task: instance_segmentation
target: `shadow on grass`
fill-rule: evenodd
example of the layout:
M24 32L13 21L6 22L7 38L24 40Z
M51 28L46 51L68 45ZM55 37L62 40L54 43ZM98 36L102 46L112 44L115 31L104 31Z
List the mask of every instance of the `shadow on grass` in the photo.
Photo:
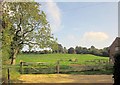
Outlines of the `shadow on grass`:
M92 70L94 71L90 70L92 71L86 70L88 71L76 71L64 72L59 72L62 74L75 74L88 75L104 75L102 74L108 75L112 75L113 74L112 70Z

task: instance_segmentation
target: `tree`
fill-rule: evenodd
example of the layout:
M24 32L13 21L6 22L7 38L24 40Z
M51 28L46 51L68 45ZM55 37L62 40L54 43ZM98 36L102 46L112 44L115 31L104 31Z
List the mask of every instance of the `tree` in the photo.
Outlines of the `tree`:
M58 44L58 51L59 53L63 53L64 51L63 50L63 46L60 44Z
M71 54L75 54L76 53L74 48L72 47L71 46L68 50L68 53Z
M98 50L99 49L97 49L93 46L91 46L90 50L89 48L89 53L95 55L97 54Z
M91 54L94 54L95 48L94 46L91 46L89 50Z
M80 54L81 52L81 47L76 46L75 48L76 54Z
M58 47L58 43L56 41L52 41L51 48L52 46L51 51L52 49L52 53L55 52L57 53Z
M2 18L1 16L0 19L1 25L0 23L1 27L0 25L1 29L0 27L0 34L1 32L0 36L1 34L0 41L2 43L2 47L1 48L3 49L0 49L2 52L2 63L4 64L8 64L9 63L8 59L9 61L9 56L11 56L11 52L10 54L11 50L11 44L13 36L12 29L11 30L12 26L12 25L10 21L9 22L10 18L8 16L8 12L7 14L8 10L9 9L3 9L5 10L1 10L1 14ZM1 3L2 5L2 2Z
M85 47L83 47L82 50L82 54L87 54L88 53L88 49Z
M109 55L108 51L109 49L110 48L106 47L102 49L102 55L108 57Z
M54 48L53 53L63 53L64 51L63 46L60 44L56 43L57 46L55 46L55 50ZM55 44L54 43L54 45L55 45Z
M10 42L11 58L11 64L15 64L15 59L20 49L22 49L24 45L28 45L30 49L31 48L35 46L39 46L39 48L53 48L51 47L54 41L55 43L56 41L51 33L51 31L50 26L46 19L46 16L44 12L40 10L40 4L36 3L37 2L32 3L28 2L23 2L25 3L19 2L15 3L9 2L5 2L3 5L3 17L4 27L5 31L8 27L10 31L11 32L7 34L12 34L12 40ZM3 31L3 36L5 32L6 33L8 32L4 31Z
M77 54L88 54L88 49L86 47L76 46L75 50Z
M63 48L64 53L68 53L68 51L66 47Z

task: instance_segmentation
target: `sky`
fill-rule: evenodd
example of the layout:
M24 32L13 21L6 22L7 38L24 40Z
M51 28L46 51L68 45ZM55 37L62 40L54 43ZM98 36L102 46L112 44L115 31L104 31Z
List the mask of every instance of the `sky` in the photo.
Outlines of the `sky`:
M94 46L97 48L102 48L110 46L113 41L118 35L118 3L116 2L55 2L52 0L49 1L51 2L41 2L41 6L40 8L46 13L47 19L51 26L52 32L57 39L58 39L58 43L62 44L63 46L68 48L73 47L80 46L89 48L90 46Z

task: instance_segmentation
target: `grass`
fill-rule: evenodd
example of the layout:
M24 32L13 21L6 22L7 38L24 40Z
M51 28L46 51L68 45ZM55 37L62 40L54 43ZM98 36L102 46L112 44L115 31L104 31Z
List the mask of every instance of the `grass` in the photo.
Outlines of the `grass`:
M21 82L17 79L20 77L20 73L18 71L19 68L16 66L10 66L6 65L8 66L3 65L2 67L4 67L2 70L2 77L4 82L8 82L7 77L8 79L8 67L9 69L10 74L9 72L10 75L10 83L17 82Z
M103 72L103 70L95 71L91 70L91 71L80 72L81 69L85 69L81 67L78 66L92 66L92 68L96 68L97 70L97 67L102 67L106 64L96 64L96 62L92 61L94 62L90 62L88 61L96 60L98 61L102 59L103 60L109 61L107 60L110 58L106 57L96 56L95 55L87 54L19 54L17 57L16 61L16 65L19 65L20 61L29 62L44 62L49 64L47 65L51 67L47 69L47 68L44 68L45 66L41 66L37 65L37 67L35 64L27 66L22 67L24 68L24 72L26 73L30 73L34 72L34 70L29 68L33 67L40 71L41 74L41 72L44 73L54 73L55 69L56 63L58 60L63 60L61 61L60 62L60 71L64 73L65 72L69 73L70 74L74 73L79 74L103 74L107 73L105 74L109 74L112 73L107 71L107 70ZM71 59L77 59L78 61L76 62L68 61ZM91 67L86 67L89 69L91 69ZM44 69L40 68L43 67ZM40 73L38 72L37 72L38 74ZM74 66L71 65L76 65ZM78 72L75 71L80 71ZM50 70L51 69L53 70ZM71 72L72 71L74 72Z
M21 82L16 78L19 78L20 74L21 75L19 71L20 65L19 67L20 61L31 62L45 62L52 66L52 68L54 68L53 65L55 65L55 63L59 60L64 60L60 62L60 64L62 68L63 71L60 71L65 73L64 70L69 70L69 69L71 70L71 68L69 68L69 65L73 64L80 65L95 65L95 62L87 62L85 61L91 60L95 60L95 59L99 60L102 59L106 60L110 59L108 57L104 57L98 56L87 54L19 54L16 59L16 65L11 67L10 72L11 78L11 82ZM89 75L94 74L110 74L113 72L110 70L99 70L95 71L79 71L79 72L77 71L69 71L65 74L83 74L87 75L91 74ZM7 72L6 74L7 70L5 68L3 71L2 69L5 78L7 78ZM69 61L71 59L75 59L79 60L77 62L73 62ZM51 72L52 73L56 70L52 69ZM27 70L31 72L31 70L27 69ZM50 72L50 69L46 70ZM8 67L4 66L2 67L6 67L6 68ZM26 67L29 68L29 66Z
M45 62L53 64L57 62L57 60L62 60L64 61L60 63L63 65L65 65L75 63L73 62L69 62L69 59L78 59L77 65L78 64L82 65L85 64L89 64L91 63L86 63L85 61L97 59L101 59L108 60L108 57L103 57L87 54L20 54L17 56L16 63L17 64L21 63L20 62L20 61L31 62Z
M73 71L65 73L66 74L73 74L76 75L74 74L78 75L76 74L87 75L105 75L103 74L107 75L111 75L112 74L112 70L104 70L100 69L102 70L98 70L88 71L75 71L77 72Z

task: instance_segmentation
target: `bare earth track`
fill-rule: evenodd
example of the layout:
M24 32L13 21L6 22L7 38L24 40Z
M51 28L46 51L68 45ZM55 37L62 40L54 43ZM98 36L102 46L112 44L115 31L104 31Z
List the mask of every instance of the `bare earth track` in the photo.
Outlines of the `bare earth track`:
M65 74L40 74L34 75L36 74L32 74L30 75L21 75L19 79L20 80L24 82L25 83L113 83L112 75L79 75Z

